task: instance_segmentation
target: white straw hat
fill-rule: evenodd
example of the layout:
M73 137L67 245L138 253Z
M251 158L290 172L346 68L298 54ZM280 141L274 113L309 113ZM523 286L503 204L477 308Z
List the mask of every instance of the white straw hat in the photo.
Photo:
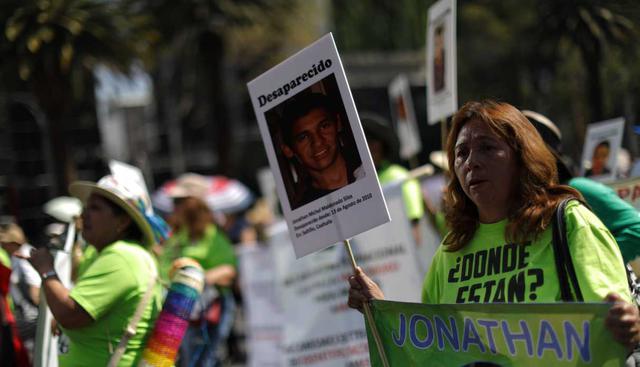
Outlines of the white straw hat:
M101 179L96 183L88 181L76 181L69 186L70 193L85 203L89 196L94 193L106 198L123 209L138 226L144 236L145 245L149 246L167 238L168 228L165 222L154 213L147 198L142 197L142 195L136 193L117 181L112 175L107 175Z

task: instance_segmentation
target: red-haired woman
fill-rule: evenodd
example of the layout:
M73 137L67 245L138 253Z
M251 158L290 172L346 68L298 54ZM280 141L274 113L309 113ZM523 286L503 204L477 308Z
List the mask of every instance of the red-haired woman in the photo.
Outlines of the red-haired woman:
M453 170L445 196L446 218L450 231L435 255L424 283L422 296L423 302L435 304L507 302L559 302L562 298L554 258L551 224L558 204L566 198L574 198L565 209L566 235L579 286L585 302L609 301L614 303L605 322L617 341L631 348L640 340L640 320L637 307L632 304L623 261L615 240L600 220L583 205L580 193L570 187L558 184L556 162L534 127L518 109L506 103L485 101L467 103L455 115L447 143L448 164ZM382 290L359 268L355 276L350 277L349 307L360 309L365 300L383 298ZM534 291L508 292L504 281L524 270L542 275L542 284Z

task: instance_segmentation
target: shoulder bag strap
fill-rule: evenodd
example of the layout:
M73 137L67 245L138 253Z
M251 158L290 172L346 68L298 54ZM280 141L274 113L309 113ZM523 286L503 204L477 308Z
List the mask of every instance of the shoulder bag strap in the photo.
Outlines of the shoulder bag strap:
M573 301L583 302L583 297L580 289L566 236L566 227L564 214L566 205L571 199L564 199L558 206L555 213L555 217L553 223L553 239L554 255L560 284L561 296L562 300L566 302ZM575 300L571 292L571 288L575 294ZM571 286L569 284L570 280Z
M121 338L119 343L111 357L107 366L110 367L116 367L124 354L130 338L136 334L136 330L143 313L150 301L153 294L154 287L156 283L157 275L155 267L148 262L152 262L148 256L147 260L149 267L149 279L147 288L136 309L135 312L125 330Z

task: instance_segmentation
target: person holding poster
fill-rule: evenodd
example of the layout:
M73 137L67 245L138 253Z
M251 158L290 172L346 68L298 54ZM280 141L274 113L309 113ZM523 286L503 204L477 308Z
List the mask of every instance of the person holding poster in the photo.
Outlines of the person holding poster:
M145 341L151 333L153 324L162 306L162 287L156 280L157 270L156 263L148 249L168 236L165 223L148 208L149 200L125 185L112 174L96 182L76 181L70 185L69 192L84 203L82 236L99 251L94 261L76 281L71 290L66 289L54 269L54 260L48 248L44 247L32 251L28 259L41 277L45 299L55 319L71 343L59 356L59 366L105 366L109 363L119 366L135 366L141 358ZM134 314L139 315L138 321L134 321Z
M637 307L632 304L622 257L613 237L600 220L583 205L581 193L570 187L558 184L555 159L534 127L518 109L506 103L485 101L467 103L456 113L447 143L447 158L452 171L445 196L446 218L450 231L437 251L423 285L422 301L431 304L492 303L548 303L562 301L554 256L551 225L557 206L565 199L571 199L564 212L568 247L584 302L612 302L605 324L615 340L631 350L640 340L640 315ZM361 309L364 301L384 298L380 288L359 268L349 280L350 286L348 303L351 308Z
M301 178L300 193L293 207L298 207L324 196L363 177L364 173L359 160L351 159L349 155L344 154L340 136L343 130L343 123L340 115L329 98L321 93L308 93L287 101L283 109L282 128L284 142L281 147L285 156L303 169L299 173Z
M409 176L409 171L405 168L399 165L390 162L391 158L397 155L398 145L397 139L393 130L388 123L380 116L372 113L364 112L361 115L361 122L363 126L373 161L381 184L389 183L398 180L406 180ZM413 236L417 244L421 244L421 238L419 225L419 221L424 215L423 197L418 179L408 179L402 186L402 192L406 210L407 217L411 222Z

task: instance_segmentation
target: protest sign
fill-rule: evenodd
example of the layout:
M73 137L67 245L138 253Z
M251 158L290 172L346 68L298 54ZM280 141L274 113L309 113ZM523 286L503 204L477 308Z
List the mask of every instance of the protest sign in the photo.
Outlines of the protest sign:
M615 180L617 171L617 159L622 141L622 137L624 126L624 118L617 118L588 125L587 129L582 157L581 171L581 175L600 181L610 181Z
M422 149L419 130L417 126L417 121L410 89L409 81L405 75L401 74L392 80L388 88L388 93L390 101L391 112L394 119L400 145L400 157L407 160L419 153Z
M252 246L245 245L238 248L239 270L247 328L246 329L248 359L247 366L252 367L275 367L282 366L282 342L283 324L286 320L276 292L275 276L272 253L269 247L256 244Z
M609 186L616 191L619 197L628 202L638 210L640 211L640 177L634 177L636 178L627 179L610 183Z
M373 164L346 78L332 35L330 33L247 84L268 159L276 180L277 190L296 254L298 258L354 236L386 222L389 218Z
M417 304L386 301L374 301L371 308L390 364L394 366L464 366L477 361L499 366L622 366L628 353L623 346L612 339L612 335L603 324L611 304L601 303L510 304L461 304L439 305ZM371 366L381 366L373 341L369 335Z
M456 112L458 108L457 91L456 10L456 0L440 0L429 8L428 15L426 58L427 62L427 112L429 125L435 124Z
M36 367L58 367L58 353L65 354L68 350L68 339L64 334L56 335L52 334L52 326L53 316L49 308L44 295L44 289L40 289L40 302L38 306L39 312L36 334L33 365ZM71 286L71 258L72 250L76 237L76 233L75 221L67 224L65 243L62 251L56 251L54 255L54 267L58 278L68 290Z
M313 254L296 261L290 245L290 240L285 227L281 226L278 230L273 230L269 242L272 249L275 268L277 293L286 317L283 321L283 366L302 366L311 365L315 367L352 366L368 365L369 361L366 337L362 315L347 307L348 285L347 278L353 272L344 246L336 246ZM358 263L380 286L387 297L407 301L418 301L420 297L422 274L417 264L414 241L406 215L400 185L396 185L384 191L392 221L352 239Z

